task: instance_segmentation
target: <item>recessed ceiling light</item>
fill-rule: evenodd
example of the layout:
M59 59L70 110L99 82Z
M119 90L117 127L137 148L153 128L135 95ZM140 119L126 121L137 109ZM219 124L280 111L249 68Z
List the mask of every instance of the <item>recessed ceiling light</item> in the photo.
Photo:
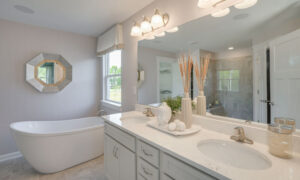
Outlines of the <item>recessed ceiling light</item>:
M177 27L175 27L166 31L169 33L173 33L178 31L180 29Z
M235 47L232 46L228 47L228 50L234 50L234 48Z
M258 0L243 0L243 1L235 5L235 8L240 9L244 9L249 8L253 6L257 3Z
M19 11L23 13L30 14L34 14L34 10L32 10L32 9L22 5L14 5L14 8Z

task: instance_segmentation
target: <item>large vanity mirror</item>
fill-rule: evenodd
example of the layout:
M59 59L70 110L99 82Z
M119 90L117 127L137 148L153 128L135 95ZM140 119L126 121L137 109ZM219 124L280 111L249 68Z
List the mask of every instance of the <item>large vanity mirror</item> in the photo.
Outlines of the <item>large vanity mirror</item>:
M216 18L208 15L179 26L177 32L166 32L165 36L146 39L139 41L138 46L138 62L139 72L142 76L143 81L139 82L138 93L138 104L155 104L160 103L169 97L183 96L183 90L178 63L179 56L183 54L190 55L196 60L210 53L211 57L204 89L207 103L207 112L212 115L228 117L265 123L270 123L276 117L289 117L296 120L297 128L300 128L300 112L298 111L300 99L300 5L299 0L284 1L280 0L261 0L254 6L244 10L231 8L231 12L227 16ZM197 85L195 76L191 79L190 94L194 99L198 94Z
M57 92L59 91L68 85L72 80L72 66L60 55L53 54L41 53L26 64L26 79L28 83L29 83L39 91L42 92Z

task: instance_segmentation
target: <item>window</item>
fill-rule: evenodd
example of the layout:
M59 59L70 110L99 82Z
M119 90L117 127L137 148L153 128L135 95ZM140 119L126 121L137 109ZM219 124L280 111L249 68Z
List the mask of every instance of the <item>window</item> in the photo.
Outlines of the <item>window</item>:
M221 91L226 91L239 92L239 87L240 71L238 70L221 70L223 71L218 71L218 90Z
M111 52L103 56L103 97L104 101L112 103L121 104L121 53L120 49L115 51Z

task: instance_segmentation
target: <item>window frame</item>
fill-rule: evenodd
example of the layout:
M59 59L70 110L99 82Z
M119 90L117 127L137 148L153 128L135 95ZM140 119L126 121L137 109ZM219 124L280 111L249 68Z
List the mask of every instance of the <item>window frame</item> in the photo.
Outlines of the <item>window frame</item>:
M219 77L217 77L218 83L218 91L234 92L236 93L240 91L240 86L239 88L240 82L239 83L240 79L240 70L238 69L232 69L228 70L224 69L225 70L220 70L216 71L218 72L217 76ZM229 71L230 77L227 79L222 78L221 80L220 76L220 72L224 72L225 71ZM232 82L234 81L238 81L238 88L237 90L233 90L232 87ZM223 81L227 81L226 84L228 85L228 89L222 89L221 82L225 82ZM238 71L238 74L239 78L232 78L232 72L234 71Z
M118 77L120 77L122 80L122 70L120 74L109 74L109 57L110 53L114 52L115 51L111 51L102 56L103 60L103 65L102 63L103 71L102 75L103 77L103 92L102 103L103 103L109 106L114 106L118 108L120 108L122 103L122 82L121 85L121 100L120 102L109 99L108 95L109 89L108 82L109 78ZM122 68L122 58L120 59L121 63L121 70ZM121 50L117 50L121 52L121 58L122 56L122 52Z

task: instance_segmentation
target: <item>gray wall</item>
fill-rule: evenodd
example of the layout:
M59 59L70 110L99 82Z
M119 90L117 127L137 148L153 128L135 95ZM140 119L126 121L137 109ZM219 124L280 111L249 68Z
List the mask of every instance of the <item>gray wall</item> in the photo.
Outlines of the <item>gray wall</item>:
M96 115L100 99L101 91L100 86L101 80L100 75L101 73L100 62L96 57L96 38L42 28L23 24L0 20L0 114L0 155L13 152L17 150L9 130L10 123L20 121L32 121L59 120L77 118ZM73 67L73 81L64 89L60 92L55 94L42 94L25 82L25 63L41 52L54 53L61 54Z
M238 119L253 120L253 78L252 74L253 69L252 62L252 56L245 56L243 57L232 57L234 58L227 57L224 59L211 60L209 67L207 85L205 88L205 93L207 97L207 104L213 104L216 99L219 101L224 108L225 113L224 116L229 117L237 118ZM217 72L220 70L240 70L239 90L238 92L218 91L217 88Z
M150 48L142 47L138 46L138 63L141 68L145 71L145 79L143 83L138 89L138 103L141 104L146 104L157 103L157 62L156 57L159 56L163 57L176 58L176 54L171 52L162 51Z

